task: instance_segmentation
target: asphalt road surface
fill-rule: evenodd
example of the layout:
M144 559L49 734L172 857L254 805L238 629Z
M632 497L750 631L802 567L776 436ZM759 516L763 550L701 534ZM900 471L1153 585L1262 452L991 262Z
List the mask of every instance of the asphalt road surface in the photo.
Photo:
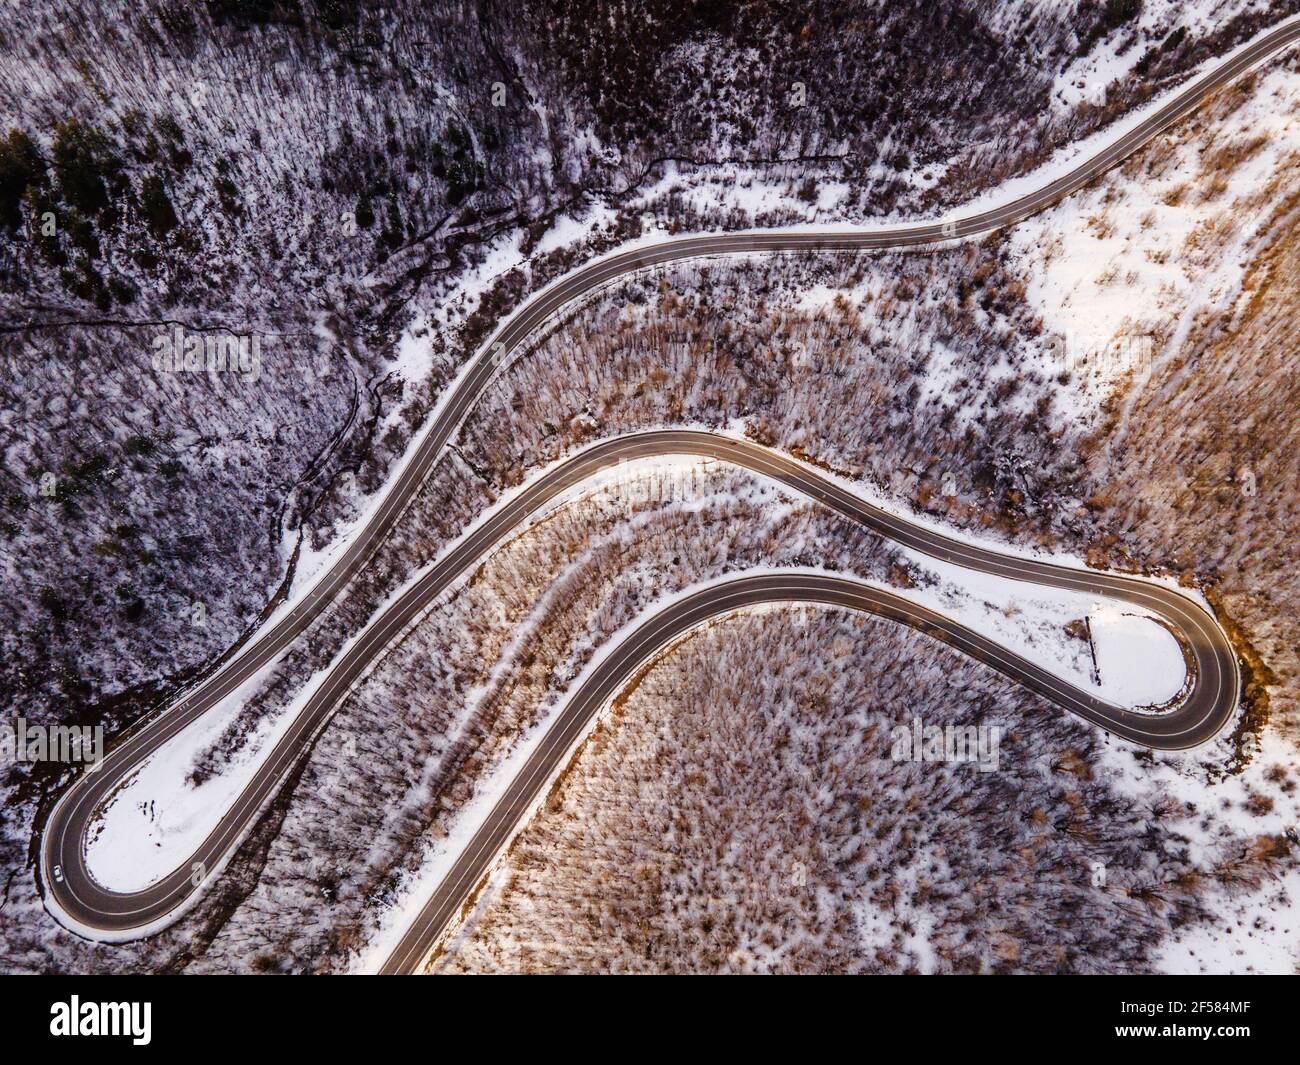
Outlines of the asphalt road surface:
M669 455L691 456L736 464L774 479L902 545L949 563L1034 584L1073 589L1131 604L1164 618L1192 658L1192 684L1182 703L1161 714L1136 713L1109 704L1061 680L967 628L899 598L844 578L834 587L863 610L884 603L880 612L937 636L1116 735L1158 749L1183 749L1210 739L1233 713L1240 684L1234 649L1214 619L1195 601L1164 584L1008 555L956 540L869 504L811 466L755 443L697 430L663 430L616 437L584 449L532 481L456 545L384 611L340 657L242 793L197 851L171 874L141 892L113 892L96 883L84 864L85 839L100 804L170 732L143 730L109 753L99 771L83 775L57 806L46 828L43 847L47 869L59 864L62 876L48 883L56 904L75 925L114 933L143 932L174 914L220 867L353 684L438 597L557 496L626 461ZM621 667L641 660L635 653L639 634L683 617L675 607L652 620L607 661ZM802 573L795 582L782 585L778 599L799 598L789 590L822 590L825 579ZM595 704L574 698L557 728L584 727L583 712ZM714 613L732 608L729 588L705 594L698 608ZM757 580L744 586L751 595L773 587ZM497 831L509 832L514 823L492 822Z
M1207 95L1297 40L1300 25L1281 26L1178 92L1122 138L1044 187L1001 207L951 220L838 233L748 232L673 239L609 256L582 267L532 297L507 320L442 402L411 460L392 483L376 513L303 600L175 702L119 737L97 772L76 779L50 813L41 842L41 874L49 910L62 922L82 934L117 939L148 934L175 918L198 889L215 877L352 684L438 593L539 505L617 459L684 452L737 462L777 478L902 543L948 561L1022 580L1091 590L1155 610L1169 622L1196 660L1193 690L1176 711L1158 716L1135 715L1095 700L971 632L910 605L858 598L852 603L932 632L1119 736L1164 749L1191 747L1213 735L1234 710L1239 683L1235 655L1218 625L1191 599L1152 583L1006 556L951 540L866 505L804 464L755 446L706 434L669 432L621 438L579 454L535 482L454 549L377 619L340 660L213 832L190 858L168 876L141 892L111 892L94 881L85 866L85 843L96 809L146 758L280 655L365 565L419 489L454 432L499 369L537 328L577 297L623 274L668 262L706 256L755 252L893 250L977 235L1018 222L1075 191L1194 109ZM389 967L407 971L439 933L422 917ZM565 710L567 720L581 708L577 695ZM858 597L884 594L855 585ZM675 609L662 623L682 621ZM826 589L807 587L814 601ZM620 650L611 660L631 661ZM746 594L762 594L757 583Z
M812 603L861 611L912 626L989 665L1079 715L1129 737L1161 747L1173 735L1179 742L1212 735L1235 705L1235 690L1221 684L1199 685L1174 714L1147 717L1119 711L952 620L891 593L848 578L796 571L737 577L699 591L646 619L610 653L576 690L381 967L381 974L414 973L452 928L475 890L570 756L603 706L610 702L647 661L692 630L712 620L755 605L778 603ZM1232 670L1231 648L1226 661L1216 662L1215 669Z

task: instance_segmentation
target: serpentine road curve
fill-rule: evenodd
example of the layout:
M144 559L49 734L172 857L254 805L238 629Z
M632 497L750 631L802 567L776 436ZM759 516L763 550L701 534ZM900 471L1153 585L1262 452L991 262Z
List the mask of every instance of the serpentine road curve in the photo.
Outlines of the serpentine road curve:
M493 548L561 494L624 461L671 455L726 461L771 478L899 544L946 562L1017 580L1109 597L1157 614L1168 623L1191 659L1191 688L1175 708L1154 715L1116 707L1068 683L951 619L858 581L838 579L832 599L825 599L826 578L806 573L776 588L757 579L743 586L749 595L775 591L779 602L801 597L872 610L935 635L1113 734L1157 749L1178 750L1210 740L1234 712L1240 683L1235 652L1219 625L1194 599L1169 586L1142 579L1014 556L957 540L868 503L810 465L756 443L700 430L659 430L609 438L580 451L532 481L461 540L391 603L338 659L246 787L196 852L171 874L139 892L115 892L97 884L85 865L85 842L99 806L141 762L179 729L176 725L143 730L109 753L98 772L83 774L59 803L46 828L43 851L48 868L59 864L63 878L50 881L52 900L75 927L110 932L109 938L130 938L149 933L173 918L217 872L348 691L441 594L472 570ZM557 728L582 728L607 686L571 700ZM608 658L609 681L625 678L643 658L635 639ZM709 616L740 604L729 585L705 592L695 607ZM647 623L646 633L658 632L695 616L675 607ZM551 751L558 759L568 747L563 744Z
M1170 714L1144 717L1113 708L957 622L892 593L850 578L805 571L742 575L706 587L643 619L579 685L549 728L379 969L381 974L413 974L454 926L458 911L463 914L465 905L577 746L595 717L649 661L695 628L754 605L782 603L817 604L859 611L911 626L1012 677L1045 697L1102 726L1152 746L1187 745L1213 735L1236 705L1236 676L1230 647L1225 660L1214 654L1219 679L1209 684L1196 684L1191 696ZM1143 723L1161 734L1143 732Z
M632 669L655 647L709 618L754 602L807 600L871 611L921 628L1009 675L1069 710L1129 740L1172 751L1211 739L1235 709L1240 682L1236 657L1222 629L1196 601L1164 585L1001 554L952 539L871 506L806 464L752 443L699 432L673 430L615 438L578 453L531 484L461 542L374 620L341 658L196 853L169 875L138 893L113 892L95 882L85 865L87 835L100 804L155 751L278 657L366 564L419 489L448 441L501 366L541 324L574 299L622 274L688 258L748 252L849 251L911 247L989 232L1024 219L1075 191L1194 109L1211 93L1300 38L1300 20L1293 19L1266 33L1168 99L1132 130L1066 174L1010 204L943 223L922 223L843 232L744 232L672 239L598 259L537 293L511 315L449 391L408 463L392 483L373 516L305 598L177 701L121 736L96 772L77 777L50 812L40 845L40 875L50 913L78 934L109 941L146 936L175 920L228 859L354 682L433 599L516 525L548 500L618 460L669 454L697 455L736 463L783 482L892 539L940 559L1019 580L1085 590L1135 603L1164 617L1193 659L1192 689L1176 709L1157 715L1130 713L1073 687L957 623L867 585L805 572L774 584L764 577L714 587L688 607L679 603L649 621L604 661ZM419 962L445 925L438 907L454 911L449 875L385 968L407 972ZM574 694L556 728L581 728L627 671ZM471 854L482 872L498 850L477 837L456 867L468 890L477 880ZM483 830L510 831L508 807Z

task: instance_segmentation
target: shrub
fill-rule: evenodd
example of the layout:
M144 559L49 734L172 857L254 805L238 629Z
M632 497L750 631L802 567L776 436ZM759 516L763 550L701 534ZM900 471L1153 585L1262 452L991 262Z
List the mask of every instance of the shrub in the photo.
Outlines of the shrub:
M18 229L22 221L21 205L28 189L44 178L45 163L36 145L23 130L12 129L5 140L0 141L0 225L12 232Z
M93 217L109 206L109 186L121 173L121 163L104 134L95 128L72 118L57 126L53 151L53 168L60 189L66 201L84 215Z
M157 174L150 174L142 182L140 195L141 205L149 230L155 238L162 239L179 223L172 205L167 195L161 179Z

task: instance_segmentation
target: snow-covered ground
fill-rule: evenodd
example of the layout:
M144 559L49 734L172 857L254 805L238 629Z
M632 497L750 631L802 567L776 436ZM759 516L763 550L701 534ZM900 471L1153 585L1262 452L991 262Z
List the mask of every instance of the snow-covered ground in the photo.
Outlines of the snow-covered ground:
M1197 758L1190 755L1159 755L1137 771L1131 752L1117 747L1105 751L1106 777L1135 801L1147 801L1152 794L1179 801L1188 812L1173 825L1187 840L1193 860L1210 864L1225 852L1249 853L1257 837L1294 834L1300 819L1300 789L1276 787L1276 768L1296 764L1293 742L1273 730L1266 730L1254 745L1254 756L1241 773L1218 780L1209 785ZM1254 974L1294 974L1300 964L1300 869L1293 863L1282 874L1259 883L1207 882L1201 902L1216 915L1208 922L1195 924L1169 938L1156 954L1154 968L1167 973ZM1259 796L1269 797L1261 806Z
M1160 706L1178 695L1185 676L1184 659L1176 638L1167 628L1150 617L1129 609L1100 604L1091 611L1088 619L1103 697L1133 707Z
M1104 103L1108 87L1131 73L1150 45L1158 43L1179 29L1185 29L1194 36L1206 35L1239 15L1266 12L1270 6L1269 0L1206 0L1191 4L1184 0L1143 0L1134 19L1099 42L1084 55L1078 58L1059 74L1051 93L1052 105L1064 114L1083 102L1098 104Z
M139 891L157 882L184 862L210 833L323 680L323 673L313 677L290 705L259 722L255 732L222 772L195 786L188 779L196 760L222 733L265 678L260 672L152 754L111 798L91 826L86 853L87 868L98 883L117 891Z
M413 923L433 892L487 818L501 796L535 749L544 740L550 721L548 717L520 740L510 754L482 780L474 796L461 811L452 830L445 836L429 843L417 872L406 877L396 886L397 901L386 911L376 932L369 937L350 965L350 971L358 973L376 972L384 963ZM525 825L532 812L531 808L520 822ZM545 789L540 789L538 802L544 797Z
M1258 87L1241 106L1223 118L1211 118L1210 136L1198 131L1171 135L1171 151L1159 155L1137 181L1113 172L1092 187L1012 229L1009 239L1012 255L1027 280L1027 298L1074 363L1076 385L1097 398L1110 393L1119 378L1132 370L1140 379L1151 360L1176 356L1197 314L1230 314L1241 291L1251 245L1269 214L1266 203L1286 193L1276 183L1300 151L1300 80L1289 69L1275 68L1261 74ZM1135 338L1135 344L1110 346L1119 338ZM1048 357L1057 358L1062 351L1049 349Z

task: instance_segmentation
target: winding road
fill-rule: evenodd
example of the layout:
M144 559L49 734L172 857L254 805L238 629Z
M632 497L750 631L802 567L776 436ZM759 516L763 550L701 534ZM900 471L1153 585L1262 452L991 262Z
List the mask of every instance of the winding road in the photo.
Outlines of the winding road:
M1237 680L1230 647L1224 661L1219 646L1205 648L1219 677L1213 684L1195 684L1192 695L1171 714L1144 716L1116 709L953 620L890 592L850 578L814 572L793 571L739 576L710 585L644 618L580 684L413 921L379 970L383 974L414 973L453 926L457 914L521 827L598 714L649 661L696 628L745 608L776 603L818 604L864 612L913 627L1002 672L1076 714L1131 739L1164 749L1168 743L1189 746L1211 737L1235 706Z
M613 438L579 452L529 483L461 540L372 622L342 656L198 850L168 876L140 892L113 892L97 883L86 868L86 839L99 807L150 755L277 658L363 568L418 491L446 445L499 369L546 320L579 296L623 274L677 260L741 252L840 251L903 248L981 234L1015 223L1069 195L1195 108L1207 95L1300 38L1300 19L1269 31L1164 102L1139 125L1069 172L1012 203L944 223L922 223L832 233L750 232L679 238L614 254L578 269L532 297L510 317L452 386L409 461L389 487L374 515L305 598L182 698L122 736L97 771L77 778L50 812L42 837L40 873L50 913L77 933L107 940L138 938L171 923L219 872L351 687L430 604L516 527L560 494L620 460L674 454L725 460L770 477L905 546L949 562L1018 580L1082 590L1132 603L1163 617L1193 659L1192 686L1179 706L1163 714L1137 714L1099 700L960 624L883 590L849 579L808 572L740 578L712 586L646 619L573 694L550 731L384 966L384 972L411 971L427 955L458 906L484 873L594 714L654 651L713 617L759 602L811 601L866 611L918 627L1015 679L1079 716L1129 740L1168 751L1194 746L1212 737L1233 714L1240 685L1236 655L1219 625L1196 601L1163 584L1007 555L956 540L872 506L807 464L753 443L698 431L668 430Z

